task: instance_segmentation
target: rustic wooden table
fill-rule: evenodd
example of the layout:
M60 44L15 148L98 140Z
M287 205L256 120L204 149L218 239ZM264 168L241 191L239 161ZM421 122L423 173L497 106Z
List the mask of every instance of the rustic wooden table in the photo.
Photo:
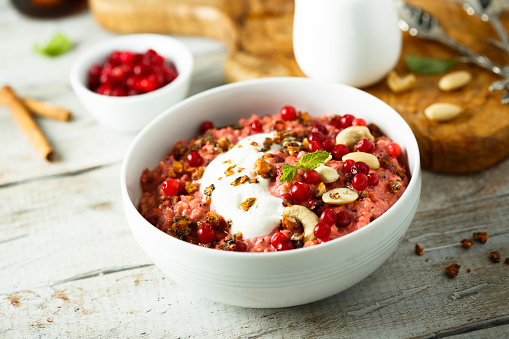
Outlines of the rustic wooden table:
M281 337L447 337L461 334L465 337L509 337L509 265L502 263L509 255L509 160L481 173L467 176L450 176L424 172L422 195L418 212L403 242L384 265L361 283L333 297L307 305L283 309L251 309L234 307L199 298L167 278L154 266L134 241L123 214L119 186L119 173L123 154L135 135L115 133L97 124L77 100L68 82L69 68L75 57L89 46L114 35L101 29L87 11L66 19L51 21L30 20L19 15L6 0L0 0L0 85L9 84L21 95L47 100L73 111L73 121L63 123L41 118L36 119L54 147L56 159L50 163L40 158L19 129L6 107L0 108L0 337ZM180 38L192 50L196 61L191 90L193 94L224 83L222 66L226 53L222 44L199 38ZM47 38L57 31L62 31L77 43L73 51L55 59L46 58L31 51L33 43ZM460 240L471 237L475 231L486 231L490 237L486 244L477 243L468 250L460 247ZM460 275L453 280L445 276L444 267L454 263L461 264ZM489 252L497 249L503 258L501 263L491 262ZM423 257L413 254L416 242L425 249Z

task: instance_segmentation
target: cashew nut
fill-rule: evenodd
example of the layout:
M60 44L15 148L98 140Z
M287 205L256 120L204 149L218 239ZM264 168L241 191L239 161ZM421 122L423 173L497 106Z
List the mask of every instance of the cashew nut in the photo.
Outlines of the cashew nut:
M347 188L337 188L326 192L322 197L322 199L325 203L341 205L350 203L355 201L358 197L358 193L354 191Z
M457 71L446 74L439 81L438 87L442 90L447 91L451 91L465 86L471 81L472 77L470 73L466 71Z
M303 225L304 231L304 241L315 239L314 232L314 227L318 224L319 220L318 216L314 212L307 208L299 205L293 205L285 208L282 214L288 218L292 218L298 221Z
M414 74L409 74L401 78L394 70L387 76L387 84L389 88L392 92L397 93L403 92L412 89L415 85L417 80Z
M337 134L336 140L336 144L343 144L350 148L357 144L361 139L366 138L373 142L374 142L374 137L366 126L351 126L346 128Z
M333 168L327 166L321 165L314 170L319 173L321 181L325 183L330 183L334 182L338 180L339 176L338 172Z
M436 103L427 107L424 112L426 117L430 120L437 121L447 121L451 120L455 118L462 112L462 108L458 105L447 103Z
M348 159L354 160L354 161L358 162L362 162L366 163L369 167L369 168L373 170L377 170L380 166L380 164L378 158L372 154L363 152L352 152L343 156L342 159L344 161Z

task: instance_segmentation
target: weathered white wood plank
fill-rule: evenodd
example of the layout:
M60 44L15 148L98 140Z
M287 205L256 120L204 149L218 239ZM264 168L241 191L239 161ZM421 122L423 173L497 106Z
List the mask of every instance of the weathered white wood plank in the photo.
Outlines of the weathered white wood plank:
M0 292L7 293L0 298L0 315L6 315L0 326L8 336L13 333L63 335L71 328L79 328L81 333L120 336L169 336L181 337L214 335L235 337L304 335L359 337L376 336L382 332L391 337L426 336L438 333L460 333L465 328L476 329L479 322L485 328L509 322L509 286L507 281L509 265L491 263L487 253L494 248L509 256L509 235L505 217L509 211L509 197L497 195L448 209L431 209L427 203L423 204L404 242L383 266L360 284L334 297L308 305L288 309L262 310L241 309L208 301L195 296L164 277L158 269L152 266L97 276L97 271L108 268L130 267L149 263L130 235L122 214L118 190L118 164L72 176L51 179L2 188L0 194L15 196L12 192L24 190L31 194L13 201L0 212L5 223L0 224L0 233L10 238L24 235L20 230L30 231L28 236L0 244L0 257L7 258L0 269L0 276L9 278L0 280ZM494 223L489 229L477 228L463 220L463 231L455 222L479 203ZM476 244L468 250L458 247L459 240L470 236L474 230L486 230L491 235L487 245ZM462 263L461 274L453 281L444 276L443 268L452 263ZM424 249L453 245L428 251L421 258L412 253L416 236ZM442 235L430 234L430 219L439 224ZM93 277L62 283L58 281L91 273ZM425 175L424 187L437 174ZM15 217L6 220L11 215L23 215L22 223ZM10 293L19 290L28 290L36 293L26 292ZM473 270L468 274L464 271L468 266ZM59 296L62 290L69 300ZM423 192L425 202L429 193ZM462 179L456 176L452 182Z

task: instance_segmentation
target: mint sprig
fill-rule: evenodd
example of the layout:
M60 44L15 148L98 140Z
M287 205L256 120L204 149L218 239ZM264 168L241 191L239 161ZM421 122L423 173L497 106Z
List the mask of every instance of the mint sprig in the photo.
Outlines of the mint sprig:
M44 47L38 44L34 44L34 49L37 53L51 57L55 57L65 53L72 49L73 45L71 41L62 33L56 33L51 39Z
M323 151L317 151L305 154L296 165L291 165L285 164L281 169L281 176L280 181L281 183L293 181L294 176L298 173L298 169L302 168L303 169L312 170L316 168L325 162L329 157L330 153Z
M406 56L405 61L410 71L417 74L440 74L446 72L456 65L458 61L455 59L437 59L424 57L414 56Z

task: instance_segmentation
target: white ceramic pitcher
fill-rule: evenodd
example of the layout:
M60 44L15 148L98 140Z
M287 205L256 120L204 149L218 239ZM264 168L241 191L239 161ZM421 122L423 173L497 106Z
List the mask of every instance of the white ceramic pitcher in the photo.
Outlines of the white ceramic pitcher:
M402 41L401 32L398 26L398 16L393 0L295 0L295 8L293 32L293 45L295 57L300 68L308 77L336 82L358 87L366 87L379 81L395 66L400 56Z

